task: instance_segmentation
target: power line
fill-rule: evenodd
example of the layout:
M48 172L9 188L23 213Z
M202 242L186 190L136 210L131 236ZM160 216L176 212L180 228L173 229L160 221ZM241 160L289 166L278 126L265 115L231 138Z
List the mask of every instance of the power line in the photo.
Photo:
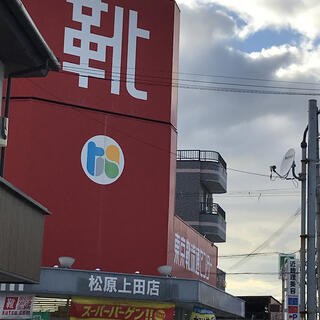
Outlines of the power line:
M272 79L259 78L246 76L241 77L239 76L215 74L206 74L200 73L182 72L178 71L178 72L167 70L157 70L157 73L162 75L155 76L154 74L150 75L150 69L149 71L148 77L152 78L156 78L173 81L192 81L192 79L185 79L180 77L180 75L195 76L199 77L231 79L242 80L260 82L264 82L285 83L292 84L307 85L320 86L320 82L293 81ZM128 75L133 78L133 76L137 77L146 76L147 74L145 68L140 68L134 67L136 68L127 68L137 71L133 74L134 73L113 72L113 74L121 75L125 77ZM88 69L80 66L83 65L87 65L84 63L80 63L78 68L76 67L69 69L80 70L84 70L88 71ZM177 78L172 78L171 74L177 75ZM120 69L122 66L115 66L116 69ZM89 71L94 74L90 69ZM61 71L64 72L69 72L67 71ZM109 71L110 75L112 73ZM111 66L108 67L111 69Z
M251 257L258 257L263 256L274 255L283 254L283 252L276 251L274 252L258 252L251 254ZM219 255L218 257L219 259L224 258L231 258L229 259L235 258L239 258L248 256L251 253L245 253L243 254L237 254L223 255ZM294 254L300 251L298 249L297 251L289 253L287 254Z
M298 194L265 194L257 193L257 194L239 195L218 195L217 198L253 198L270 197L297 197L301 196L297 193Z
M307 92L309 91L320 90L320 89L302 88L280 87L274 86L258 85L235 83L202 82L202 83L235 86L240 86L236 87L208 86L191 85L179 83L179 81L177 78L177 83L174 83L172 78L165 78L157 76L149 75L148 77L144 76L146 78L139 78L139 74L131 74L133 80L126 78L127 79L121 78L122 73L118 73L119 77L118 79L109 78L103 77L104 78L98 77L98 74L93 71L83 68L70 68L71 71L63 71L57 74L62 74L74 76L79 76L79 74L82 70L86 70L86 74L82 77L93 78L97 80L126 82L140 84L150 85L154 86L175 87L185 89L191 89L211 91L224 92L237 93L260 94L287 95L314 96L320 96L320 92ZM289 91L261 90L263 89L247 89L250 87L256 87L268 89L291 90L305 90L305 92ZM168 82L156 82L152 79L166 80ZM195 82L197 80L189 80ZM241 87L247 87L245 88L239 88Z
M213 196L214 198L235 197L247 197L268 196L296 196L300 195L300 191L296 189L284 188L270 188L268 189L261 189L239 190L234 190L229 192L225 194L214 194ZM177 197L199 197L202 193L198 192L177 192Z
M242 173L253 175L266 177L270 178L270 175L259 173L246 171L232 168L228 167L227 170L233 171L237 172Z
M225 274L227 275L279 275L279 272L229 272L227 273ZM291 274L289 273L283 272L285 273L283 274ZM299 274L298 270L296 273L297 274Z
M173 73L177 74L181 74L198 76L203 77L221 78L230 79L245 80L254 81L282 83L299 84L312 85L319 86L320 84L319 82L311 82L295 81L279 80L250 77L227 76L225 75L207 74L195 73L175 72Z
M79 67L69 68L69 71L62 71L61 73L70 75L70 71L72 75L79 76L80 71L85 71L87 75L83 77L105 80L134 83L151 84L157 84L160 86L176 86L181 87L188 86L184 82L199 83L211 85L211 84L218 85L225 85L233 87L238 86L242 87L255 88L273 89L288 90L302 90L315 91L320 89L320 88L306 88L294 87L274 86L257 84L245 83L224 82L210 81L191 79L181 79L177 78L167 77L152 75L145 75L136 73L134 74L117 72L112 74L117 76L119 78L105 77L101 78L99 73L88 69ZM209 88L205 87L195 86L195 88Z
M301 210L299 207L295 212L293 216L289 216L289 218L274 232L260 245L250 253L245 256L237 263L230 267L232 268L229 269L232 269L236 267L238 267L247 261L247 259L257 252L258 252L267 246L271 241L274 238L283 232L286 228L290 226L290 225L301 212Z

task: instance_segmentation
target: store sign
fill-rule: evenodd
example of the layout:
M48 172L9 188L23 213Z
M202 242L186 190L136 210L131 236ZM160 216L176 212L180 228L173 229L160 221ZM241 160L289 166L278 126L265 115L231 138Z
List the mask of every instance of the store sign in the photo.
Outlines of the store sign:
M295 259L295 254L279 254L279 279L281 279L282 275L282 274L285 270L286 263L291 259Z
M136 89L135 81L137 46L138 38L150 40L150 31L138 27L139 12L132 10L125 10L125 8L118 6L112 6L100 0L85 3L74 0L66 0L73 4L73 9L72 20L81 24L81 30L65 27L64 50L65 53L79 58L79 63L63 62L63 70L78 74L79 76L79 87L88 88L88 77L105 79L106 73L103 68L90 67L89 61L97 61L107 63L107 59L112 60L111 77L113 80L111 84L111 94L120 95L120 82L122 59L122 45L124 36L128 39L127 49L128 48L126 63L126 88L128 93L136 99L147 100L147 92ZM111 37L91 32L93 27L101 28L101 19L110 19L110 15L104 15L113 9L115 13L113 23L113 36ZM129 26L128 35L124 35L124 16L129 14ZM107 48L112 48L112 55L107 57Z
M298 271L299 273L298 264L298 260L296 259L289 259L286 264L286 290L287 294L286 296L287 300L288 314L288 318L291 320L298 320L299 318L299 292Z
M211 260L210 255L190 241L190 240L184 237L177 233L175 233L175 241L174 248L175 252L174 257L174 264L178 265L195 274L206 280L209 280L212 264Z
M53 1L33 0L23 0L25 6L44 37L61 62L62 68L61 72L52 74L47 78L41 80L41 87L55 88L54 95L50 95L50 99L64 103L68 102L73 104L106 111L113 111L167 121L171 121L172 83L172 72L178 71L175 58L178 51L178 41L173 33L178 32L179 15L177 5L172 0L154 1L150 4L150 0L132 0L128 1L114 0L57 0ZM31 89L33 94L38 97L48 97L48 92L43 92L36 87Z
M111 277L105 277L98 275L91 275L88 280L88 285L90 292L99 292L107 294L113 293L124 294L129 294L141 296L159 296L160 292L160 281L154 280L148 280L141 278L131 278L123 277L125 278Z
M195 306L191 315L190 320L216 320L216 317L213 311L212 310L196 307Z
M70 311L70 320L89 319L102 319L125 320L174 320L174 315L175 305L170 303L137 302L137 301L106 299L92 299L88 298L72 297L72 301Z
M30 295L23 295L25 296L17 295L0 295L0 319L31 319L32 315L34 296Z

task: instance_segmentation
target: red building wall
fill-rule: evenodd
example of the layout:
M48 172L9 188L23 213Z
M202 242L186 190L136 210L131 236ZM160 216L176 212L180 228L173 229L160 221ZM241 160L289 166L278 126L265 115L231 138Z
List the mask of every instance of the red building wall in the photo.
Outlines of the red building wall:
M84 0L22 0L44 38L58 57L63 67L61 73L51 73L44 79L14 80L10 117L10 128L5 171L6 178L49 209L54 214L46 220L43 254L43 265L52 266L58 263L58 257L66 255L76 258L73 268L88 269L99 268L106 271L131 273L138 270L145 274L157 274L156 267L172 262L175 239L174 205L175 191L177 88L176 82L178 67L179 11L174 1L168 0ZM198 274L185 268L174 268L175 274L193 277ZM215 246L211 258L216 259ZM95 136L106 136L99 140Z

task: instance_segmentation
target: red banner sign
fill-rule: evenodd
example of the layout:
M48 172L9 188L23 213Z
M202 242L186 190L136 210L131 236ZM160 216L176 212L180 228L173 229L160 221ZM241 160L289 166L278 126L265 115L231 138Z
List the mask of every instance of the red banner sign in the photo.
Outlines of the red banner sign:
M138 302L137 301L105 299L77 298L72 298L72 302L70 312L70 320L87 319L129 320L174 320L174 311L175 307L174 304L168 303Z

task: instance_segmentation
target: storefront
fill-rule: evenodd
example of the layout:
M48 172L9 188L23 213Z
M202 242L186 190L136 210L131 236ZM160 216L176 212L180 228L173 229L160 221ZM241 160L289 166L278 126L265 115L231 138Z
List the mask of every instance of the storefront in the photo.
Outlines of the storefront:
M189 319L194 307L198 307L212 310L217 318L244 318L245 302L201 281L190 279L148 276L137 274L126 274L66 269L62 268L42 268L40 283L32 285L10 284L0 284L1 295L9 297L34 295L36 297L32 307L34 311L50 312L50 319L58 318L87 319L139 320L170 319L180 320ZM78 307L85 306L80 313L75 311L75 303ZM134 314L134 310L140 310L139 314ZM9 318L1 314L0 318ZM122 311L115 313L115 307L118 311ZM36 313L39 317L42 314ZM127 313L129 307L130 313Z

